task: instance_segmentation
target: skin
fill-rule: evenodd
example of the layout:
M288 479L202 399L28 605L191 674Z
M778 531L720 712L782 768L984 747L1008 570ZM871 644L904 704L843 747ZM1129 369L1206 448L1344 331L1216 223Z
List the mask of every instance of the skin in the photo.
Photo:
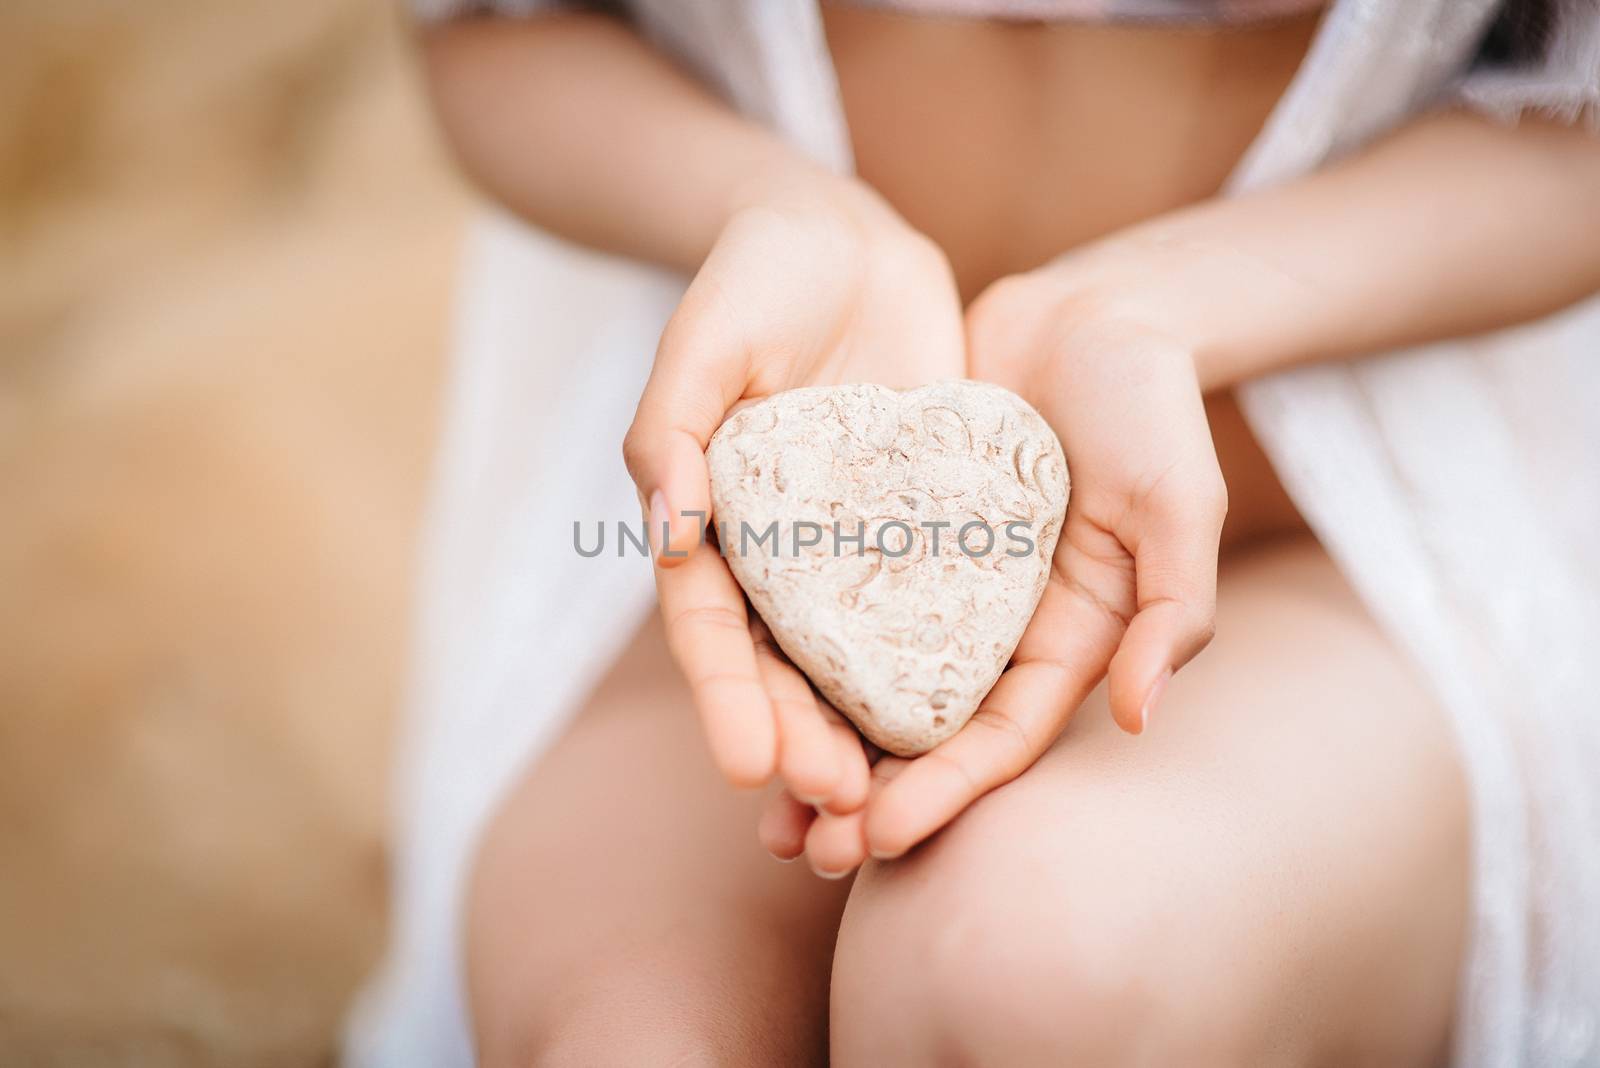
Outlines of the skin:
M929 844L896 863L868 865L856 881L840 930L833 974L832 1063L841 1067L889 1064L1278 1066L1443 1064L1465 911L1468 844L1464 788L1445 726L1407 665L1391 651L1323 554L1302 540L1235 553L1223 568L1216 643L1173 681L1150 734L1135 739L1115 729L1099 690L1030 772L987 795Z
M576 722L520 783L488 829L471 886L466 930L468 981L480 1060L486 1065L796 1064L823 1061L832 939L848 885L820 882L801 866L776 864L747 833L762 800L755 794L731 795L720 782L693 717L688 690L673 670L658 621L650 622L592 697ZM613 788L593 791L595 776L604 775Z
M1134 739L1114 727L1100 690L1030 772L981 800L933 841L893 863L870 861L853 880L821 881L799 864L775 864L744 834L763 797L720 787L657 621L647 624L567 732L506 798L479 851L466 912L466 962L477 1049L483 1065L704 1064L1073 1064L1382 1066L1443 1064L1467 903L1468 805L1445 722L1316 545L1301 539L1233 552L1221 568L1217 643L1175 680L1149 733Z
M692 271L690 290L667 328L624 451L663 554L656 566L664 633L721 776L743 789L774 783L758 831L769 851L837 878L870 863L838 936L836 991L910 1050L926 1039L933 1060L1122 1062L1240 1063L1238 1049L1271 1051L1261 1063L1428 1063L1445 1044L1465 896L1465 810L1444 726L1311 542L1297 567L1252 569L1256 543L1295 524L1227 397L1231 384L1278 368L1492 328L1543 315L1600 288L1600 147L1588 133L1530 119L1511 129L1448 111L1423 117L1336 166L1259 195L1209 200L1299 60L1309 22L1209 36L902 19L829 8L828 31L857 148L860 178L826 175L709 96L615 21L589 16L465 21L429 31L423 46L442 123L469 175L532 222L577 241ZM1036 404L1062 437L1075 487L1050 584L1012 664L969 727L922 758L876 762L773 648L717 555L694 551L707 496L704 443L733 408L791 386L857 380L910 385L960 372L1006 384ZM656 1053L737 1062L776 1005L809 1007L768 1051L774 1064L811 1059L819 1045L818 972L795 964L788 991L753 982L798 946L833 945L837 888L723 900L707 926L763 920L715 951L656 937L701 912L697 889L759 878L709 843L750 800L707 795L660 737L641 727L593 745L564 744L522 783L479 855L469 941L475 1019L489 1063L581 1063L616 1034L598 1021L648 1005ZM964 912L1030 917L1012 969L954 951L931 966L890 913L947 918L902 870L961 887ZM591 807L617 789L619 762L653 782L653 802L608 813L586 831L598 842L673 842L673 849L583 854L582 868L622 888L662 880L661 893L566 893L536 873L574 848L547 812ZM1093 1031L1051 1002L1005 1029L960 1008L982 991L1028 1006L1030 968L1101 1011L1084 1019L1150 1036L1146 1046L1088 1046ZM1117 990L1151 997L1107 998L1086 931L1132 929L1153 916L1169 937L1133 939ZM1146 72L1100 114L1077 107L1070 79L1094 55L1115 71ZM1186 932L1230 901L1283 923L1202 922L1214 967L1203 980L1176 967ZM618 668L650 674L631 714L647 719L680 706L663 670L637 649ZM1150 831L1168 813L1185 813L1191 838L1230 843L1237 863L1221 864ZM834 1060L872 1063L874 1030L835 1010ZM1063 198L1049 180L1083 157L1127 181ZM1171 994L1180 979L1230 1005L1213 1034ZM1198 93L1217 104L1170 130L1147 122ZM1218 782L1248 781L1266 819L1244 819ZM987 173L954 172L949 146L989 138L975 156ZM1363 980L1376 960L1400 959L1408 986ZM895 82L938 118L918 131L916 108L891 106ZM551 924L582 906L599 917L597 930ZM621 946L600 938L625 913L639 930ZM1205 890L1181 924L1170 913L1191 888ZM1221 626L1228 644L1186 669ZM1095 822L1041 819L1063 805ZM1093 892L1054 910L1090 874ZM708 1017L706 1005L731 991L727 1014ZM644 969L657 986L618 986Z

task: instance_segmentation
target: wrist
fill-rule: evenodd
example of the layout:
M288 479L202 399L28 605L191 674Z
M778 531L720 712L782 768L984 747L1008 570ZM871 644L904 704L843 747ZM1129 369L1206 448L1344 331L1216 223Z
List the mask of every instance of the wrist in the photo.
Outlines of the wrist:
M722 124L716 137L702 137L703 144L687 146L684 155L684 169L678 189L687 193L675 201L667 200L656 209L665 229L672 234L671 254L653 258L691 274L697 272L730 225L742 216L758 209L823 200L827 191L844 181L773 135L741 120Z
M833 264L832 272L866 273L888 270L904 279L937 275L942 282L948 274L948 264L940 250L907 223L881 195L855 177L837 174L803 160L799 165L783 164L747 176L730 195L718 240L740 242L754 235L774 244L781 257L792 262L809 259Z
M752 159L728 185L721 206L721 223L724 228L745 213L773 210L831 214L854 220L892 212L876 193L853 176L834 172L785 145L780 144Z
M1085 303L1102 315L1143 324L1191 353L1202 390L1225 388L1285 365L1314 357L1316 307L1303 284L1223 243L1183 227L1156 224L1120 234L1071 255L1048 269L1060 270Z

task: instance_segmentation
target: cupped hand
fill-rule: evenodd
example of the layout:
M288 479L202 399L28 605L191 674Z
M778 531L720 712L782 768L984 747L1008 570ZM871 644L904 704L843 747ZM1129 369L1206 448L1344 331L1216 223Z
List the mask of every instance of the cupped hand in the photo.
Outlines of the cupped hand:
M705 450L712 434L735 408L789 388L864 381L902 388L965 375L961 309L947 261L937 247L905 224L876 194L848 178L793 176L749 198L731 217L667 326L623 451L651 529L658 592L669 644L690 686L717 767L734 785L753 788L780 774L788 792L812 810L853 811L866 800L868 761L857 733L816 695L805 678L787 661L753 612L716 548L704 540L710 499Z
M897 857L948 823L982 795L1020 775L1051 745L1093 687L1106 678L1112 715L1123 729L1135 735L1147 728L1170 676L1208 644L1213 631L1218 547L1227 502L1190 349L1132 302L1096 290L1078 264L1067 264L1000 281L976 300L966 316L971 376L1005 385L1036 405L1062 441L1072 481L1069 503L1045 592L1005 671L966 727L939 746L912 760L884 756L873 768L869 798L863 810L809 816L791 797L772 801L762 821L762 840L780 857L807 853L813 868L830 873L848 873L867 856Z

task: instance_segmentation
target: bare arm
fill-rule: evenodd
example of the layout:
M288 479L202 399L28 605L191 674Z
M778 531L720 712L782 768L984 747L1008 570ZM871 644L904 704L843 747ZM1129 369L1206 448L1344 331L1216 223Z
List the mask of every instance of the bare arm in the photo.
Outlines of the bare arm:
M701 544L710 499L705 446L732 406L798 386L856 380L908 387L963 374L962 325L958 295L945 257L864 184L818 167L756 124L740 117L614 20L592 15L554 15L537 18L465 20L425 31L424 49L437 110L466 171L492 195L532 223L576 242L693 271L695 277L663 332L633 425L621 444L656 551L656 581L669 643L689 683L716 763L736 786L757 786L775 775L809 807L839 813L860 810L868 790L868 763L860 739L779 654L759 621L748 619L743 595L719 553Z
M1096 277L1089 288L1130 294L1140 316L1193 346L1204 386L1223 386L1283 366L1477 333L1537 318L1600 290L1600 138L1586 129L1527 119L1514 128L1453 111L1426 117L1350 160L1278 189L1202 205L1134 228L1081 258Z
M767 130L737 115L615 19L597 14L553 14L534 18L469 18L425 28L422 43L430 90L444 131L469 176L494 198L539 227L582 244L688 270L698 268L732 213L771 184L827 179Z
M973 374L1012 387L1035 404L1059 433L1072 475L1072 492L1047 591L1016 652L1025 670L1004 675L973 722L1003 722L1006 730L964 730L918 761L879 763L877 778L889 778L861 816L871 851L896 856L956 816L974 798L1021 773L1053 741L1089 687L1104 675L1112 714L1125 729L1139 734L1158 710L1167 679L1208 643L1214 618L1218 549L1227 497L1201 400L1201 392L1298 362L1356 354L1491 329L1543 315L1600 289L1600 141L1587 132L1530 120L1512 129L1459 113L1425 118L1347 162L1274 190L1199 205L1143 224L1042 267L995 283L967 311L968 362ZM1049 699L1028 694L1025 678Z

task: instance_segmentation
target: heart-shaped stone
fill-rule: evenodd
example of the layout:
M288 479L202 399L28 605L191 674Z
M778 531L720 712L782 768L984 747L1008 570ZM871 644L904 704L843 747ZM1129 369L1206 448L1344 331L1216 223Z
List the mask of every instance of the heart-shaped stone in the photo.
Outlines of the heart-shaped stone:
M825 697L879 747L904 757L927 751L963 727L1003 671L1044 590L1068 495L1067 465L1055 435L1033 407L1004 388L984 383L951 380L903 392L869 384L802 388L778 394L738 412L716 432L707 450L716 530L728 565L783 650Z

